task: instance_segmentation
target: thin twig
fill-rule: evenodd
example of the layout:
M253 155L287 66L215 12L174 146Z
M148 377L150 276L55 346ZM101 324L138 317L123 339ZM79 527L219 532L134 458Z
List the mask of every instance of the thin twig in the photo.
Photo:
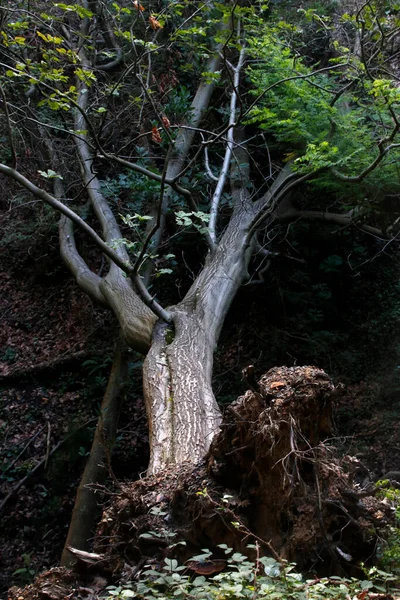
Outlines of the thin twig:
M0 92L3 102L3 106L4 112L6 119L6 126L10 145L12 158L12 167L16 169L17 161L17 156L13 138L11 123L8 109L8 105L6 96L2 85L0 83Z
M234 129L236 118L236 112L240 74L244 62L245 52L245 48L242 46L236 68L234 70L233 88L231 94L230 107L229 128L227 135L227 143L223 165L219 176L217 185L211 202L210 217L208 230L211 239L214 244L216 243L216 226L219 206L222 193L225 185L229 170L233 149L233 143Z
M16 458L8 465L6 467L2 472L0 475L0 477L3 477L7 471L9 471L16 463L26 450L33 442L43 430L46 426L42 426L30 439L23 448Z
M45 459L44 470L46 470L47 469L48 461L50 453L50 449L51 445L50 446L51 438L51 426L50 421L48 421L47 426L47 437L46 444L47 446Z
M34 468L30 471L27 474L23 479L19 481L3 500L0 505L0 513L8 502L16 493L27 481L31 476L35 473L45 464L47 456L46 452L46 456L36 464ZM49 454L48 459L66 442L72 437L80 430L84 428L90 424L97 421L98 419L97 417L87 421L81 426L58 443Z

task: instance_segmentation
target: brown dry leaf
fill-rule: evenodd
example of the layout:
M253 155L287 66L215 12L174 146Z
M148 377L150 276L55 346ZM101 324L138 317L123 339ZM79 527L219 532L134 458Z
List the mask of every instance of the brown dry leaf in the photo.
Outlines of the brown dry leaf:
M284 387L286 384L283 382L278 382L280 381L271 383L269 387L273 389L276 388L280 387Z
M155 31L159 29L162 29L163 27L159 21L152 15L150 15L149 20L150 25L153 30Z
M210 575L222 571L226 566L227 562L222 559L214 559L207 561L197 561L193 560L187 562L188 568L192 570L197 574L204 575Z
M143 6L136 0L133 1L133 6L139 11L143 12L145 10Z
M156 143L160 143L162 142L162 138L156 126L152 127L152 140Z

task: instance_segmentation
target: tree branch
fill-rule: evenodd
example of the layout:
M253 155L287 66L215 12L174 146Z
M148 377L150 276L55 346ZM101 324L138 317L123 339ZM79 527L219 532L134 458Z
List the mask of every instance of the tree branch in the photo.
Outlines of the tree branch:
M104 64L95 64L94 67L97 70L108 72L113 70L116 67L122 62L123 56L122 48L117 44L113 30L112 26L107 27L107 23L101 10L99 10L98 3L96 2L91 3L99 22L102 26L104 38L108 43L115 51L116 55L114 59ZM111 17L110 12L108 15L108 20Z
M383 232L378 228L361 223L358 223L351 214L332 213L323 211L311 211L299 210L293 207L277 217L277 220L281 222L294 221L302 219L333 223L342 227L348 227L354 225L359 229L375 236L382 238L384 237Z
M12 162L12 167L16 169L17 163L17 156L14 143L11 122L10 117L8 109L8 105L4 90L2 85L0 83L0 93L2 100L3 104L3 108L6 120L6 127L10 145L11 150Z
M0 172L11 178L24 187L37 198L42 200L51 206L56 210L70 219L83 231L87 234L101 251L124 271L129 276L131 272L131 267L128 262L123 261L120 257L111 247L107 245L99 235L82 219L72 210L52 195L34 184L18 171L6 165L0 163Z
M72 220L62 215L59 222L60 253L66 265L74 277L80 288L99 304L106 307L109 307L108 303L101 290L100 286L102 279L91 270L79 253L76 246Z
M212 173L209 162L208 149L207 145L205 145L204 148L204 163L207 176L213 181L218 182L219 178ZM204 142L204 137L203 140Z
M235 123L238 94L238 89L240 78L240 73L244 62L245 54L245 48L242 46L237 65L234 70L233 88L231 93L230 106L229 127L227 135L227 142L225 155L218 181L211 203L209 226L208 227L210 238L215 245L217 240L216 233L216 226L220 201L229 171L233 148L234 128Z
M60 252L62 258L75 279L80 288L99 304L109 308L108 303L101 290L101 278L91 271L83 258L78 251L76 245L73 224L72 220L61 214L59 225L59 230ZM43 137L43 143L47 151L49 161L53 166L54 170L58 173L60 169L60 162L56 150L47 135L47 131L39 125L39 131ZM59 200L65 195L62 180L58 177L54 179L53 188L54 196Z
M110 245L114 240L122 239L122 234L114 216L107 202L102 193L100 183L94 171L93 158L89 147L87 143L87 133L81 133L80 137L75 139L82 170L84 182L94 211L101 224L105 241ZM76 112L74 126L77 131L85 131L87 121L86 116L88 100L88 90L86 84L77 78L76 86L78 91L78 105L80 110ZM119 245L116 251L124 261L128 261L128 254L124 246ZM83 66L89 69L91 67L82 49L79 54Z
M37 186L16 170L1 163L0 164L0 172L15 180L36 197L42 200L67 217L89 236L99 249L129 277L133 274L133 267L130 263L123 260L118 253L105 243L91 227L74 212L52 195ZM144 287L139 276L137 275L131 278L136 291L142 300L153 312L157 317L164 320L168 323L172 322L170 312L164 310L155 300Z
M249 245L254 234L263 224L266 219L276 211L279 207L280 202L300 184L316 175L320 170L300 176L296 173L291 173L291 163L287 163L281 171L273 184L266 194L261 199L254 203L254 207L257 209L257 213L249 227L245 244Z
M400 143L392 144L388 146L384 147L384 143L388 141L393 136L391 135L390 137L380 141L378 145L379 153L377 157L357 176L348 176L344 174L339 172L337 169L332 167L331 171L334 176L338 179L345 182L350 183L359 183L380 164L384 157L392 150L400 147ZM394 128L396 132L400 129L400 124Z

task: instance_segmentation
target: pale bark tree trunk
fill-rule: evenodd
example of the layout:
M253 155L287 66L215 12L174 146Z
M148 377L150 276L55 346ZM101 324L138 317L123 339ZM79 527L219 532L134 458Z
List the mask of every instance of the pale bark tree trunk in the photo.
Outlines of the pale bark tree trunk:
M154 473L168 466L186 461L195 462L205 455L220 424L221 415L212 390L211 382L214 352L225 316L237 291L247 276L247 267L250 255L245 242L249 226L254 215L251 201L237 210L215 251L209 254L204 267L182 302L170 309L173 319L173 326L157 323L154 331L153 342L144 364L144 393L150 431L150 455L149 473Z
M98 515L96 492L89 486L95 484L101 485L105 482L109 474L109 463L118 423L120 410L124 394L124 388L127 378L129 357L127 345L120 337L116 347L115 354L107 387L101 405L100 414L91 449L78 490L67 537L61 559L61 566L72 566L76 561L75 556L68 550L69 546L83 550L88 549L90 539L93 535Z

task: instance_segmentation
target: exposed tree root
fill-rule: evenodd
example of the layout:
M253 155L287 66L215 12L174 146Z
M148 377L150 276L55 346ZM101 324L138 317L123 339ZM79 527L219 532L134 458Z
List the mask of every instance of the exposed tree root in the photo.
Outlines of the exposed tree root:
M65 568L54 568L39 575L33 584L27 586L22 590L16 587L10 588L8 596L10 600L65 600L66 598L83 599L90 599L97 598L99 594L107 584L107 580L103 578L89 574L84 575L76 573Z
M218 544L225 543L238 550L245 551L247 543L258 541L266 553L297 562L302 568L314 568L325 573L355 572L357 561L373 557L377 535L376 530L389 517L386 507L373 494L366 496L352 480L358 461L349 457L339 460L332 444L332 400L336 390L325 372L314 367L274 368L261 378L256 391L248 391L227 409L220 433L215 438L206 459L194 468L189 465L147 478L126 487L105 512L98 531L96 550L109 556L109 569L120 572L145 556L161 557L179 554L183 560L205 547L215 550ZM168 549L171 542L183 539L187 546ZM170 537L173 532L179 533L176 539Z
M204 460L196 465L185 464L124 486L118 495L113 496L98 527L94 550L102 556L97 568L117 580L130 580L143 564L158 563L166 557L174 556L184 562L203 548L209 548L217 559L225 558L218 545L223 543L246 554L253 552L247 546L257 541L261 552L281 560L296 561L300 567L322 574L357 574L357 562L373 557L378 529L390 519L389 508L372 494L368 495L353 480L359 461L350 457L338 458L332 443L332 400L336 390L325 372L313 367L274 368L261 378L254 390L246 392L227 409L221 428Z

